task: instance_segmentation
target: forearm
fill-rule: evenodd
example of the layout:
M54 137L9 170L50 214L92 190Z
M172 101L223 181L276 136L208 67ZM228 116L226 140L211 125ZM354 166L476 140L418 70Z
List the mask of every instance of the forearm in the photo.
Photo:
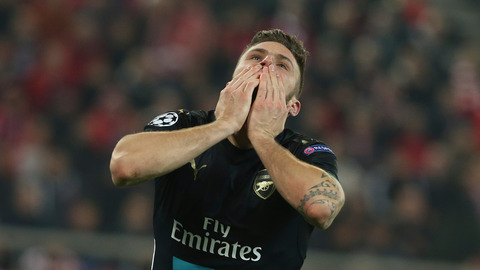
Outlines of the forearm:
M272 138L267 138L263 137L252 141L253 146L273 180L276 188L285 200L304 216L307 221L318 228L325 229L329 227L333 220L340 210L344 202L344 194L340 185L336 179L325 171L320 168L309 164L298 159L286 149L280 145Z
M128 135L122 138L117 144L112 154L110 168L113 182L118 186L128 186L138 184L166 174L182 166L202 153L209 148L227 137L233 131L222 121L215 121L215 122L200 126L173 131L151 132L146 132Z

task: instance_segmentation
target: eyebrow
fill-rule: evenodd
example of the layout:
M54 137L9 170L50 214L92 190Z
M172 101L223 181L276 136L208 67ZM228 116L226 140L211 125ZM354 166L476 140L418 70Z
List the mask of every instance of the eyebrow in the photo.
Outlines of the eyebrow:
M291 59L284 55L279 53L280 54L277 54L273 55L277 58L288 61L293 68L294 66L294 65ZM268 50L261 48L256 48L246 52L248 53L255 52L264 53L262 54L267 54L268 52Z

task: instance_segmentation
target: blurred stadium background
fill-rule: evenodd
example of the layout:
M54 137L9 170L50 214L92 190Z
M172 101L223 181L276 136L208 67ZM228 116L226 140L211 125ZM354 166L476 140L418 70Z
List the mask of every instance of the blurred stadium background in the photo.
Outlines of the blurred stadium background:
M238 56L255 31L267 28L281 28L302 38L310 51L301 116L289 120L289 126L329 143L338 156L341 179L348 197L343 211L328 231L314 233L304 269L480 269L480 30L480 4L478 0L294 0L232 1L210 0L1 0L0 5L0 270L81 270L85 269L124 270L149 269L153 242L151 232L152 184L126 189L113 188L109 174L109 158L116 141L127 133L139 132L148 121L161 112L183 108L208 110L214 108L219 92L229 79Z

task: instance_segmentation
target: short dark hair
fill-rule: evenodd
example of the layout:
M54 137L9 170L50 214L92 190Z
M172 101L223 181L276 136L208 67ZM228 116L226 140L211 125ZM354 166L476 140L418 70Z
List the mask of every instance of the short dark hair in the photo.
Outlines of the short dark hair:
M301 95L303 89L304 83L304 72L306 63L306 59L309 53L304 47L303 42L296 37L297 36L290 35L279 29L272 29L270 30L266 30L258 31L253 37L250 42L242 53L242 55L249 49L257 44L269 41L277 42L283 45L288 49L289 49L295 58L300 70L300 75L299 82L297 85L297 90L295 94L297 98Z

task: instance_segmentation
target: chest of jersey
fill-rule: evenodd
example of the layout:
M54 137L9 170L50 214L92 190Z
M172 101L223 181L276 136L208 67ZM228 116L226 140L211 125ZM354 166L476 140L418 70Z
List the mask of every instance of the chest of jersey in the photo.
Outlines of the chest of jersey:
M297 246L299 227L303 226L303 221L296 211L284 200L275 188L274 182L253 150L246 151L232 148L224 142L213 147L178 170L173 173L167 178L162 197L162 212L167 212L171 223L171 230L170 237L173 241L174 250L177 256L196 257L205 260L210 257L216 257L215 261L221 258L227 261L250 262L256 262L267 257L277 257L287 249ZM292 256L298 257L298 253L293 252Z
M172 208L176 209L173 215L187 222L197 223L195 227L205 227L205 218L212 218L230 226L234 226L237 232L245 237L247 231L257 240L266 235L270 235L276 228L270 224L282 224L296 212L288 205L276 190L274 183L270 176L253 150L244 150L236 149L224 142L213 147L178 170L173 177L176 181L170 185L175 189L176 198L172 202ZM252 226L256 227L252 231Z

